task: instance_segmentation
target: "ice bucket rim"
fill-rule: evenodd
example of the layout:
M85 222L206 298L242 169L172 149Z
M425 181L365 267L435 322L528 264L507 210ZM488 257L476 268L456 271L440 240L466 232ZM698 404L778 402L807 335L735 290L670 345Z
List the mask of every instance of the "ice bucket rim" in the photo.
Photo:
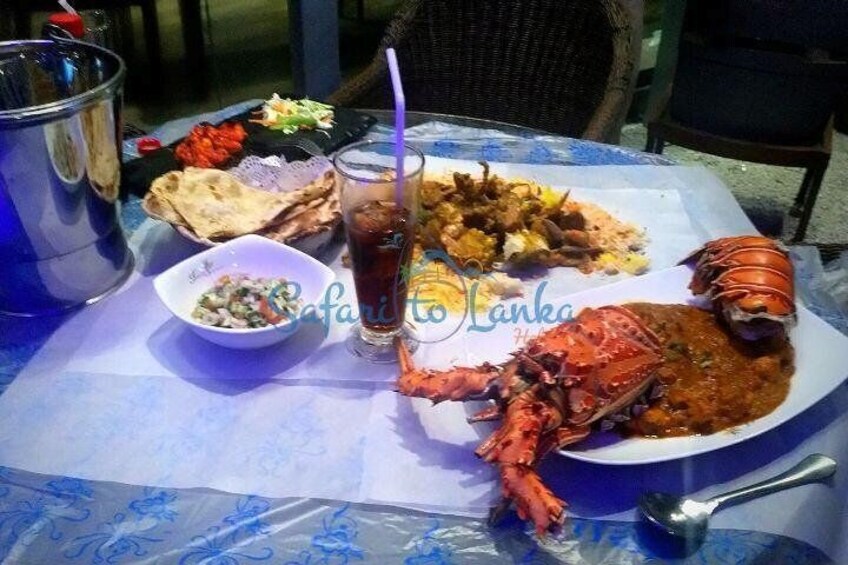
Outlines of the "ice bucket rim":
M39 105L0 111L0 128L9 126L18 127L38 122L48 121L83 109L100 100L112 98L122 85L126 72L126 67L122 58L114 52L93 44L65 39L60 41L42 40L20 40L0 42L0 55L17 52L34 51L58 45L72 46L84 52L93 52L116 63L116 72L104 82L89 90L70 97Z

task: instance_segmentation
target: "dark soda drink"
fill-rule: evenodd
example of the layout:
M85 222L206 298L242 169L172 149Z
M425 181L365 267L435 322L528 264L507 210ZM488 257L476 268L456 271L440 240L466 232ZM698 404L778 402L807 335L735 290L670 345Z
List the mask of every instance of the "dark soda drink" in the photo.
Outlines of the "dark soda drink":
M403 325L408 288L405 273L409 263L413 245L414 227L409 210L397 206L394 202L372 201L350 210L345 218L347 238L359 307L361 325L368 330L379 333L392 333Z

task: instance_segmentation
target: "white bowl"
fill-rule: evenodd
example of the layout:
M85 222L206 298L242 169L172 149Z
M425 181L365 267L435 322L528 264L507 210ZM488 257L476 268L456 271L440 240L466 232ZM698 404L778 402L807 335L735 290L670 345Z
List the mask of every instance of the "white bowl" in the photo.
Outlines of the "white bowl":
M319 303L336 276L330 268L304 253L281 243L256 235L246 235L202 252L172 267L154 279L154 287L160 299L171 312L190 327L196 334L209 341L225 347L239 349L255 349L281 342L294 334L300 325L290 320L286 322L261 328L232 329L205 325L192 318L191 314L201 294L210 289L218 278L224 275L242 273L255 278L281 277L300 286L300 299L303 306Z

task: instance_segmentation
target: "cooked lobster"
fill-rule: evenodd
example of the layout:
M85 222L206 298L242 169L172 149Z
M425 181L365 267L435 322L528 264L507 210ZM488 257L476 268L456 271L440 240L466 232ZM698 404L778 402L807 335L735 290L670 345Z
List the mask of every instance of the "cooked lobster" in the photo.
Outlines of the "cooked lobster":
M545 331L501 365L485 363L477 367L457 367L443 371L416 369L403 342L397 342L401 371L397 386L400 393L439 402L446 400L494 399L496 403L468 420L473 422L503 418L501 426L475 450L478 456L499 467L504 500L514 502L522 519L531 518L540 534L563 523L565 503L549 490L534 469L547 452L580 441L590 434L592 423L626 409L648 390L664 360L660 339L630 310L615 305L581 311L577 318ZM786 331L795 320L792 265L785 250L778 243L758 235L717 239L690 255L684 262L695 261L695 273L689 287L694 293L709 296L717 313L729 322L731 330L749 340Z
M503 418L503 424L475 450L478 456L499 467L504 499L514 501L521 519L531 518L540 534L562 523L565 504L544 485L533 468L548 451L582 440L590 433L590 424L633 403L653 382L656 370L662 362L662 349L658 337L627 309L614 305L595 309L584 309L575 319L543 332L501 365L484 364L477 367L458 367L443 371L416 369L408 351L401 341L398 346L402 373L396 386L403 395L427 398L435 402L447 400L494 399L497 403L469 419L470 422Z
M738 236L718 239L710 242L687 257L682 263L695 262L695 272L689 287L696 296L702 294L711 300L717 315L726 320L732 331L744 339L754 340L769 336L784 335L796 322L793 279L793 267L786 249L773 240L760 236Z

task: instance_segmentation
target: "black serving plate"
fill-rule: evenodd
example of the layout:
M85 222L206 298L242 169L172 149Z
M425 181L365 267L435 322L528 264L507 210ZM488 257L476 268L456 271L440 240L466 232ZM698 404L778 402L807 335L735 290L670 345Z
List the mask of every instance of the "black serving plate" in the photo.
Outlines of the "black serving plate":
M355 110L344 108L334 108L334 127L329 130L298 131L292 134L286 134L249 121L261 109L261 105L245 112L217 123L215 125L225 122L238 122L242 124L248 135L243 143L244 151L227 164L227 168L236 166L241 159L248 155L263 157L274 155L283 155L287 161L304 160L312 156L315 146L325 154L329 154L363 136L377 120L371 116ZM175 148L183 139L145 155L124 163L122 167L122 193L144 197L154 179L170 171L182 169L174 155Z

